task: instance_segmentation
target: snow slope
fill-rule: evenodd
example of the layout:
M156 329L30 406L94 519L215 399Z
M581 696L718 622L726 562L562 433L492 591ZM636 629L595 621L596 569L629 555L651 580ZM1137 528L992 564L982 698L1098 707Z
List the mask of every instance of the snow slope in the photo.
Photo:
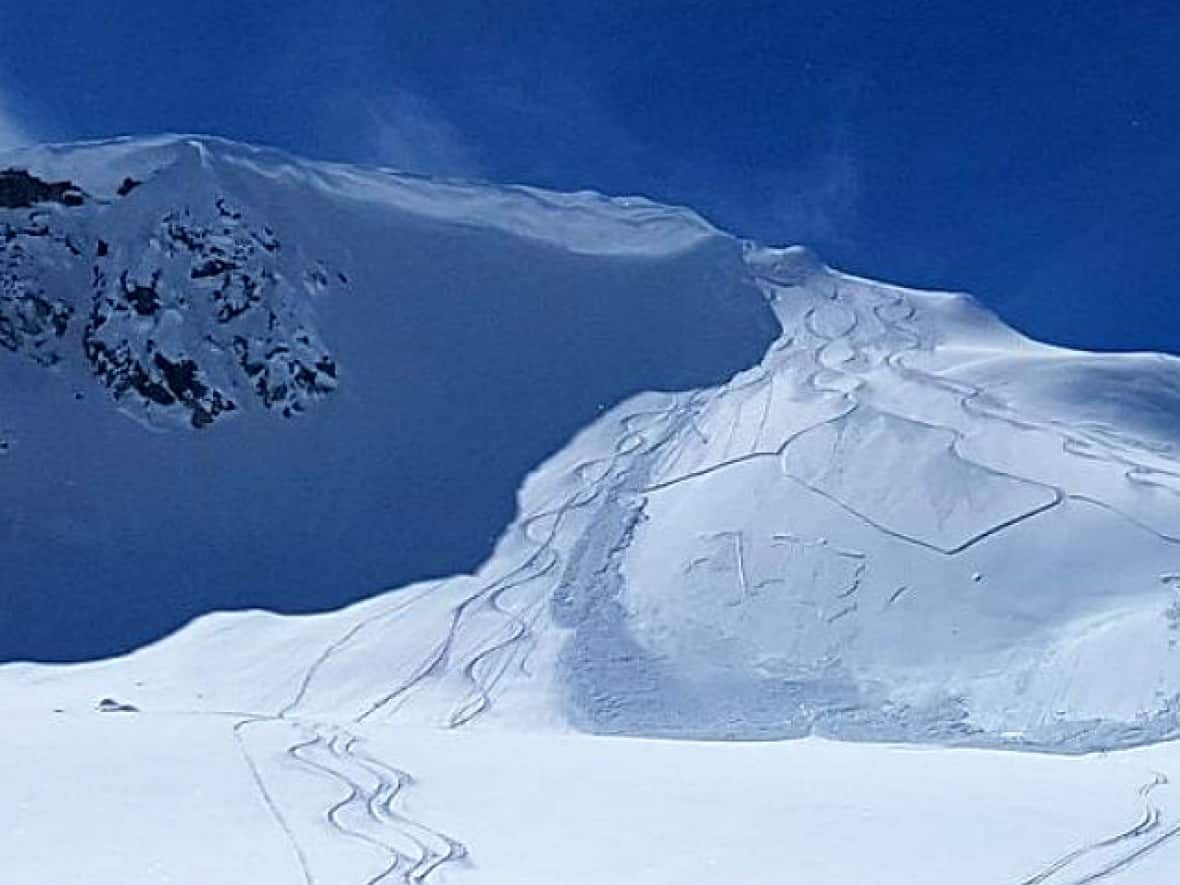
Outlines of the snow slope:
M346 754L344 741L309 746L292 759L282 749L312 738L294 726L259 726L234 736L232 717L147 714L124 716L96 714L39 719L5 740L5 801L0 807L0 854L7 883L84 882L105 885L170 885L410 882L429 868L425 882L458 885L680 885L702 883L841 885L1057 885L1093 881L1156 885L1176 879L1180 794L1162 775L1180 770L1174 743L1093 758L807 740L761 743L672 741L593 736L363 728ZM410 783L373 763L385 758L414 773ZM256 787L242 750L250 754L274 807ZM47 796L49 777L61 791Z
M213 465L274 435L274 464L236 463L251 500L210 503L171 527L161 507L146 508L141 538L209 531L194 513L296 558L310 551L320 573L355 586L357 573L335 566L378 539L391 518L372 503L373 533L344 551L274 526L290 511L264 495L303 482L312 499L382 459L377 447L336 463L299 451L301 423L319 428L318 451L350 445L357 410L387 409L397 393L363 381L400 321L404 342L451 332L466 320L338 304L330 292L379 285L387 253L408 243L437 260L495 269L501 250L526 249L519 289L495 288L493 318L545 277L536 265L568 262L574 318L591 318L601 298L645 330L636 274L680 280L645 309L715 317L659 347L716 379L631 397L599 415L523 481L514 518L478 569L380 594L327 614L215 613L125 657L71 666L12 664L0 669L0 705L19 738L0 766L26 796L16 881L31 881L60 837L60 815L38 772L79 782L60 760L23 772L21 758L75 759L138 783L134 800L109 784L95 793L117 806L109 838L129 850L157 825L140 819L161 801L139 759L168 771L174 753L211 767L216 795L197 804L241 810L233 790L253 784L257 826L286 847L256 845L275 881L674 882L781 882L786 864L797 882L1086 882L1116 876L1149 883L1180 867L1180 827L1167 773L1180 777L1174 743L1072 759L950 745L1086 754L1167 741L1180 734L1180 360L1157 355L1091 355L1050 348L1017 335L965 295L912 291L837 273L800 248L770 249L731 240L689 213L638 202L428 181L304 162L223 142L168 139L36 151L21 160L47 181L68 179L89 196L141 179L145 204L105 242L129 274L94 271L91 299L112 317L80 341L129 342L122 390L91 360L119 439L176 470L174 450L195 452L193 482L209 482ZM20 341L22 371L77 385L88 369L28 288L15 302L43 322ZM238 852L197 873L197 832L162 846L180 881L241 880ZM63 409L31 386L13 411L39 450ZM83 204L46 210L77 241L110 230L104 211ZM218 302L250 290L239 273L259 282L238 346L218 328ZM482 355L527 345L514 324L481 325ZM71 265L47 244L17 276L26 281ZM928 751L810 741L750 743L807 736L939 746ZM204 389L175 391L169 370L187 359ZM422 276L403 275L394 307L425 294ZM431 451L449 474L446 424L432 424ZM499 377L448 404L477 410ZM18 506L38 513L34 492L9 473ZM136 496L168 487L162 476L136 477ZM762 354L726 367L716 353L744 354L760 340ZM153 285L165 316L139 315ZM174 552L155 560L165 575L186 559ZM56 562L41 537L27 552ZM132 756L111 743L126 739L146 747ZM97 568L110 568L114 547L100 547ZM197 563L196 581L226 577ZM328 379L295 381L309 365ZM272 405L272 378L290 381ZM254 372L254 352L278 357ZM195 271L229 260L207 279Z
M586 195L549 195L525 189L440 184L393 173L304 163L273 152L212 140L164 138L32 149L8 160L47 181L73 180L84 193L79 206L45 202L0 213L0 434L9 444L0 461L0 552L8 574L9 611L0 615L0 660L98 658L141 646L210 611L260 606L286 613L331 610L400 584L477 567L513 516L514 495L525 474L608 407L645 389L683 389L716 383L757 360L775 334L774 318L742 270L740 246L686 211Z

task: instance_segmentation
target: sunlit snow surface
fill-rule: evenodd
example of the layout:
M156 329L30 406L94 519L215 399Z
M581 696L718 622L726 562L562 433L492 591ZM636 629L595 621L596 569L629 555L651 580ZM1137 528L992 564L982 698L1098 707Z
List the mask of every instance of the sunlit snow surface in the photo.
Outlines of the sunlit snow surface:
M125 658L67 667L14 664L0 670L0 704L9 736L2 761L6 881L154 882L795 883L1061 883L1170 881L1180 869L1180 805L1168 778L1180 772L1180 633L1180 361L1156 355L1093 355L1055 349L1021 338L965 296L907 290L839 274L800 249L772 250L744 244L729 272L760 291L782 328L760 362L716 387L639 395L608 411L526 478L516 518L478 571L392 591L330 614L288 618L260 612L211 615ZM690 213L637 203L404 180L393 207L446 226L497 225L512 238L543 239L556 255L669 255L727 240ZM364 193L369 174L199 143L265 169L277 188L288 178ZM68 795L87 797L85 835Z

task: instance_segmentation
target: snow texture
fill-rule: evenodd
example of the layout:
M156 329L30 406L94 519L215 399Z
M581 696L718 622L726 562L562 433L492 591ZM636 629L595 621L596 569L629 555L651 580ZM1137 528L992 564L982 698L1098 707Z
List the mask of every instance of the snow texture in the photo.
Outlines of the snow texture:
M1054 349L1019 336L967 296L905 289L838 273L801 248L773 249L731 240L688 212L635 201L429 181L309 163L216 141L164 140L36 150L20 160L65 201L10 209L4 301L16 359L67 380L89 370L119 411L180 441L225 438L246 411L276 421L331 408L380 336L334 336L315 299L356 286L375 240L315 253L302 229L266 212L288 189L310 187L338 213L377 212L397 232L423 222L529 244L531 259L692 269L724 292L752 293L780 330L757 357L713 384L630 397L604 412L524 479L514 519L477 570L400 588L322 615L290 617L259 611L212 614L125 657L69 666L11 664L0 670L0 702L17 748L0 762L20 798L12 882L42 881L64 826L53 796L81 787L113 810L102 858L81 881L156 881L165 867L185 882L771 882L804 881L1081 883L1167 881L1180 867L1180 808L1172 794L1180 714L1180 360L1156 355L1097 355ZM135 858L157 805L243 810L242 790L254 791L251 823L203 817ZM181 804L152 778L183 761L209 768L209 794ZM266 834L216 861L194 848L226 828ZM208 170L250 170L227 197L209 197ZM336 475L290 459L286 481L330 484ZM722 339L751 342L760 315L751 307L746 323ZM422 297L407 277L400 298Z

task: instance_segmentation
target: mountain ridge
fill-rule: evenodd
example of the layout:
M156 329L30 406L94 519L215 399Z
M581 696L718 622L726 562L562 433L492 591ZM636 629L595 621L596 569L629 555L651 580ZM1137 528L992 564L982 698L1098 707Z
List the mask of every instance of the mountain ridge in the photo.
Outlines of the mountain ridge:
M75 180L90 197L83 205L5 209L3 327L17 332L4 351L0 430L8 449L0 466L20 507L5 522L13 619L0 623L0 659L103 657L150 640L202 611L263 605L286 611L328 610L393 585L478 564L511 516L513 496L523 474L604 408L644 388L680 389L719 380L758 357L774 334L774 320L755 287L744 278L737 242L715 234L701 239L699 223L585 196L565 226L546 222L565 211L529 194L477 186L445 186L433 214L415 211L431 189L422 180L364 171L377 198L342 194L319 165L286 159L276 168L260 168L249 148L232 148L249 162L230 162L213 149L166 138L13 154L46 180ZM482 211L495 225L448 222L491 194ZM125 425L126 415L152 430L188 432L154 440ZM97 561L105 590L84 592ZM634 218L654 234L633 239ZM505 200L523 208L500 218ZM191 564L178 579L176 556ZM104 454L134 452L130 462Z
M744 881L830 881L1075 883L1124 874L1160 882L1180 830L1168 776L1180 761L1180 359L1072 351L1027 339L967 295L915 290L838 272L802 247L770 248L728 236L693 215L637 201L443 182L315 163L224 142L165 138L24 151L0 207L0 553L5 583L0 658L94 658L80 663L0 662L0 708L8 725L0 851L15 883L80 882L437 883ZM94 811L81 828L69 798L80 794Z
M839 737L1024 746L1070 752L1160 740L1180 733L1180 658L1175 649L1172 576L1180 528L1179 442L1169 424L1180 361L1080 353L1040 344L1010 329L968 295L914 291L836 272L800 246L772 249L714 234L685 253L651 205L569 196L577 223L554 228L571 253L606 242L618 250L587 257L633 265L635 246L581 226L586 212L609 229L618 216L656 226L652 249L675 244L666 261L702 250L713 280L732 280L758 328L756 299L773 311L779 331L754 366L737 364L712 386L623 400L524 478L513 521L480 567L327 616L321 622L353 624L302 672L274 673L276 685L301 685L282 710L369 717L403 709L407 692L424 699L410 721L463 723L519 708L522 721L570 722L590 731L694 737L789 737L818 732ZM201 234L213 245L183 266L200 291L202 261L215 260L224 280L258 260L295 317L323 291L304 264L265 265L285 235L279 220L260 222L235 239L250 213L204 193L225 229ZM1141 662L1131 682L1097 676L1062 691L1046 674L1091 667L1128 642ZM311 164L302 174L254 168L239 194L279 193L289 180L318 183L329 173ZM436 638L367 672L371 643L385 641L410 629ZM183 189L171 188L160 199L198 193L183 164L216 167L220 142L195 148L181 139ZM264 709L276 696L236 696L236 677L201 687L231 709ZM350 287L358 274L354 255L309 265ZM178 639L194 662L203 658L203 626ZM443 184L435 199L446 204L456 187L503 196L493 187ZM524 673L534 645L546 672ZM295 237L297 262L308 262L304 237ZM182 274L171 277L176 293L193 290ZM125 686L119 691L138 707L151 705ZM719 322L718 303L710 300L703 316ZM511 231L534 241L532 222ZM574 305L576 321L597 295ZM145 200L150 183L125 198ZM367 615L375 605L401 614ZM282 290L300 272L306 284ZM181 243L200 238L182 227Z

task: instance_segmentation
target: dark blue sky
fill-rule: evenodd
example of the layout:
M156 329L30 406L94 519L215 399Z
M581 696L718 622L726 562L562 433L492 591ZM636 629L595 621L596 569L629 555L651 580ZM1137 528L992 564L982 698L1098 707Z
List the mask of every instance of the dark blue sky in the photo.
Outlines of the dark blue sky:
M850 2L522 2L253 0L44 2L4 17L0 39L0 137L65 138L171 130L207 132L278 145L314 157L396 165L412 170L616 193L638 193L691 205L727 229L772 243L805 242L843 269L915 285L969 289L1025 331L1062 343L1099 348L1180 350L1180 312L1174 304L1180 273L1180 6L1173 2L966 4Z

